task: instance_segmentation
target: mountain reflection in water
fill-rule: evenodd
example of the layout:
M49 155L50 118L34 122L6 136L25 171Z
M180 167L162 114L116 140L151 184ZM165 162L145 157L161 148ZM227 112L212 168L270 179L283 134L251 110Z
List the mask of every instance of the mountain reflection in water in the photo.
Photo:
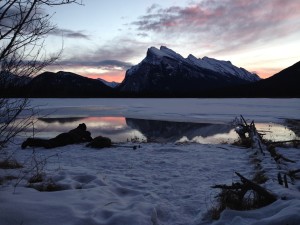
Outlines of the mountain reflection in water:
M75 128L81 123L85 123L87 125L87 129L92 133L92 138L100 135L111 138L113 142L124 142L134 140L138 141L167 143L165 142L189 141L208 144L231 143L238 138L238 137L230 125L224 124L197 123L185 122L160 121L156 120L139 119L119 117L78 117L74 118L39 118L35 125L36 131L35 137L40 137L49 138ZM265 131L266 135L273 139L278 140L272 130L279 132L281 140L285 140L295 138L296 136L292 131L278 124L257 124L258 129L261 129Z
M161 142L174 142L179 140L185 137L190 140L194 139L194 138L199 136L207 138L207 137L222 133L230 133L231 127L227 125L223 124L196 123L184 122L178 122L164 121L152 120L138 119L126 118L126 122L128 126L134 129L138 130L146 137L148 141Z

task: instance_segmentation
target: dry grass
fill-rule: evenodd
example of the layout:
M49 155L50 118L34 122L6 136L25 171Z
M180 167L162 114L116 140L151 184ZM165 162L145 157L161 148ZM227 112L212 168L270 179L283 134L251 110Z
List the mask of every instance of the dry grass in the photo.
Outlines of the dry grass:
M32 183L29 184L28 187L35 189L41 192L51 192L65 190L65 188L64 187L60 185L55 183L55 182L51 180L53 179L48 179L50 180L45 181L47 182Z
M7 160L0 161L0 168L3 169L14 169L23 168L23 166L17 161L13 159L12 160L6 159Z
M11 181L12 180L17 179L17 177L11 175L7 175L9 176L0 177L0 185L1 185L7 181Z
M32 184L34 183L38 183L44 181L44 178L45 174L41 173L40 173L33 175L30 179L29 177L28 183Z
M209 212L212 219L217 221L220 217L220 215L224 209L229 208L229 209L241 211L257 209L263 207L272 203L272 202L265 197L250 189L246 186L241 185L238 183L234 183L232 187L235 186L236 188L229 189L223 188L222 187L221 191L217 197L217 205L211 208ZM260 174L261 178L259 179L264 180L265 178L263 174Z
M266 176L264 171L259 171L257 172L256 172L252 180L254 182L258 184L262 184L266 182L268 179L268 177Z

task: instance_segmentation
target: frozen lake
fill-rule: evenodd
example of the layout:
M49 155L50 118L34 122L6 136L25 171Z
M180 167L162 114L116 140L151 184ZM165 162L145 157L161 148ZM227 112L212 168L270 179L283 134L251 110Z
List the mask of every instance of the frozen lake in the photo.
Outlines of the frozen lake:
M6 151L8 155L12 155L25 167L18 169L0 170L0 177L7 178L0 187L0 223L4 225L50 225L55 224L78 225L117 225L121 224L142 225L264 225L268 224L277 225L287 224L298 225L300 205L300 181L289 181L290 189L277 184L277 174L292 169L299 169L299 148L278 148L279 152L297 163L285 163L283 168L278 168L268 153L264 156L254 150L223 143L237 137L229 123L242 114L249 122L255 120L258 130L262 130L270 139L293 139L296 134L285 126L285 119L300 119L300 99L294 99L32 99L31 104L37 108L36 122L34 125L36 137L51 137L74 128L80 123L85 122L93 137L100 135L108 136L115 142L130 142L114 148L92 149L82 144L69 145L50 150L41 148L29 148L22 150L20 144L25 138L19 136L15 143L11 143ZM236 171L251 179L259 172L263 172L269 179L262 185L277 195L279 200L268 206L260 209L247 211L234 211L226 208L219 221L212 221L208 211L217 204L215 197L220 191L210 188L216 184L230 184L239 180L235 174ZM29 184L29 180L37 171L43 175L43 181ZM129 141L137 139L143 142L135 151L126 147L137 145ZM58 186L58 191L37 191L50 186ZM30 129L26 135L33 135ZM178 141L191 143L177 143Z
M157 120L186 122L209 123L227 123L231 121L237 116L242 115L250 120L255 120L255 122L281 122L285 119L300 119L300 99L32 99L32 105L38 107L40 116L56 118L69 117L113 117L120 117Z
M115 142L123 142L135 140L142 142L167 142L190 141L198 143L231 143L238 138L233 129L231 122L242 114L250 123L253 119L256 122L257 128L265 134L265 138L273 140L288 140L296 138L295 133L284 125L285 119L300 119L300 99L32 99L31 104L38 109L37 121L35 125L36 136L48 138L77 127L78 123L86 123L89 131L91 131L93 137L100 135L109 137ZM31 128L28 132L32 132Z

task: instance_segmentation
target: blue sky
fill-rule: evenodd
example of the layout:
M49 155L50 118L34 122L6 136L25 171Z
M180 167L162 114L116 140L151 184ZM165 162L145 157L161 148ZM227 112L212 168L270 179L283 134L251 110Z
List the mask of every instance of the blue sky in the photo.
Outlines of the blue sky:
M64 70L95 78L100 77L110 81L122 81L126 71L130 66L138 63L145 57L147 49L152 46L158 47L164 45L174 50L185 57L190 53L199 58L207 56L223 60L229 60L235 65L257 73L262 77L268 77L300 60L300 2L296 0L179 0L165 0L161 1L145 0L129 0L125 1L117 0L103 1L97 0L83 0L83 5L68 5L44 9L49 13L53 15L51 21L57 26L57 30L50 34L46 43L46 49L50 53L64 49L63 54L56 64L46 69L53 71Z

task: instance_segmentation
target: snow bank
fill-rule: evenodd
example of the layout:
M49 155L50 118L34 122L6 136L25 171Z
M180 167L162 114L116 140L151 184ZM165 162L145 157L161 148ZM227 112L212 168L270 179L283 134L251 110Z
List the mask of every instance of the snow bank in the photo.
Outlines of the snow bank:
M283 188L277 193L288 200L279 200L271 205L257 210L242 212L227 210L223 212L220 221L212 222L206 215L213 203L218 190L209 188L216 184L228 184L237 179L233 171L238 171L249 178L253 174L252 166L249 162L248 150L227 145L177 144L144 144L137 150L119 147L111 149L96 150L87 148L83 145L73 145L50 150L39 148L35 149L35 156L38 160L47 158L47 162L44 166L45 178L44 183L51 182L59 186L62 190L54 192L40 192L32 188L28 188L27 180L33 173L27 173L32 164L32 150L18 150L17 158L27 167L17 170L0 170L2 177L10 175L25 176L19 185L14 189L15 180L5 182L0 189L0 217L1 225L37 224L41 225L60 224L80 225L87 224L173 224L212 224L216 225L225 224L249 225L264 224L299 224L300 196L295 197L298 192ZM298 152L290 149L290 156ZM39 183L32 185L38 187Z
M257 210L245 211L241 211L225 210L222 214L220 220L211 225L281 225L285 224L292 225L299 225L300 219L300 199L288 200L290 201L279 200L270 205L263 208Z
M210 186L221 182L230 183L235 170L243 171L248 160L244 150L227 146L225 151L222 146L191 144L187 145L165 144L144 144L136 151L121 147L110 149L104 149L99 151L87 148L82 145L73 145L52 150L36 149L36 158L48 158L43 171L48 179L60 186L63 190L54 192L40 192L27 186L28 173L14 191L13 185L16 181L7 182L0 190L0 217L1 225L28 224L53 224L54 220L58 224L173 224L192 224L201 222L202 215L206 213L216 193ZM32 150L19 150L17 156L19 161L25 163L26 167L18 171L1 171L3 177L12 173L18 176L26 173L31 164Z

